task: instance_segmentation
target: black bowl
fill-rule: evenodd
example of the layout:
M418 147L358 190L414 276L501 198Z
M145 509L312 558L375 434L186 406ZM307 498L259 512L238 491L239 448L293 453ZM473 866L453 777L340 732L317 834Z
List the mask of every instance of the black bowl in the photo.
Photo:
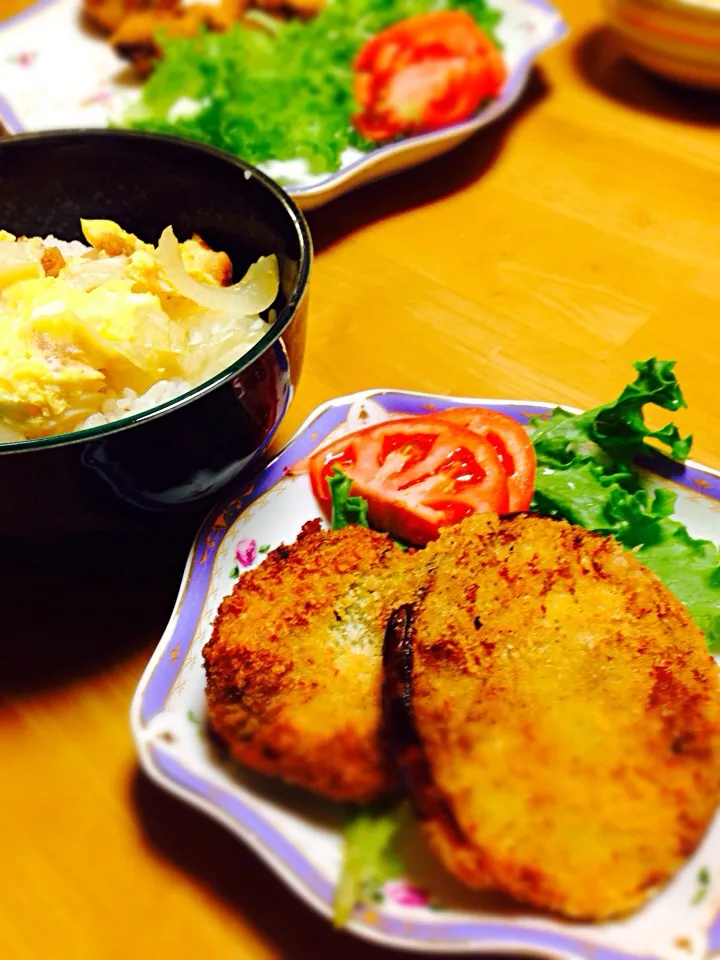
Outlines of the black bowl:
M301 371L306 335L307 297L312 250L308 228L296 205L275 183L253 167L212 148L161 136L120 131L72 131L20 136L0 142L0 227L18 235L52 235L64 239L82 239L78 218L105 218L153 243L170 223L181 240L197 231L213 248L227 251L233 263L235 280L260 256L275 253L279 259L281 283L276 303L277 320L262 340L226 371L172 402L104 427L25 442L0 444L0 536L59 535L148 530L187 518L192 522L206 511L221 489L257 462L287 409Z

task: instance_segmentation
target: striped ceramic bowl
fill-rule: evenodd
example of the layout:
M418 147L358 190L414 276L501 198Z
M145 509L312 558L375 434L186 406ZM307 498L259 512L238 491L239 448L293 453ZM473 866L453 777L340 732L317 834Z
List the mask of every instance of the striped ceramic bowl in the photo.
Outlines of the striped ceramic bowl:
M667 78L695 86L720 89L720 0L603 0L611 22L620 35L627 53L648 69Z

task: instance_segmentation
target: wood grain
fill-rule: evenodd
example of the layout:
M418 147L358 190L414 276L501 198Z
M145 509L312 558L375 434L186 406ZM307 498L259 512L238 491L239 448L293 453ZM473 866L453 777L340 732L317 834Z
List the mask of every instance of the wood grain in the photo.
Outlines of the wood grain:
M623 60L593 0L559 0L572 27L572 37L544 58L515 114L444 158L348 196L309 217L317 248L306 371L279 441L286 437L317 403L337 395L366 387L387 386L491 397L518 397L590 405L612 396L631 376L631 361L652 355L676 359L689 404L678 420L696 435L695 457L720 468L720 286L717 269L720 246L720 101L665 85ZM21 960L142 960L146 958L317 958L378 959L391 955L333 933L290 895L252 855L226 833L157 790L138 773L127 720L130 696L171 609L187 544L180 536L153 568L132 569L119 549L90 560L105 571L79 580L52 550L2 559L3 627L0 642L0 804L4 879L0 901L0 956ZM14 12L9 0L0 0L0 14Z

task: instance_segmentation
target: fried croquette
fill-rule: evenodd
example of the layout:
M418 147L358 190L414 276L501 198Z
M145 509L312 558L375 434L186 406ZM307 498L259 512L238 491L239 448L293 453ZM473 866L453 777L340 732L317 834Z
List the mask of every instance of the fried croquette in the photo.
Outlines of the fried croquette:
M396 783L381 742L381 653L385 627L390 613L398 604L415 598L419 574L415 556L399 550L387 536L354 525L334 532L320 530L320 520L306 524L295 544L275 549L258 567L243 574L220 608L211 638L204 649L210 722L238 761L265 774L276 776L338 801L366 802L392 789Z
M242 23L245 29L272 31L272 22L293 18L309 19L320 13L325 5L326 0L219 0L213 3L186 3L181 0L83 0L84 12L89 24L103 32L111 34L110 42L119 56L130 61L137 74L143 78L148 76L162 55L161 37L194 37L205 31L226 33L235 23ZM259 11L271 18L267 24L259 18L245 17L248 12Z
M412 703L401 701L403 664L396 662L386 681L386 716L392 726L390 737L431 846L449 870L471 887L499 889L526 903L574 918L600 920L628 913L671 876L700 842L720 799L720 674L688 612L659 579L613 540L555 520L527 515L503 520L488 515L472 517L445 531L431 550L436 554L422 600L397 612L387 633L386 659L412 652L407 671ZM408 641L388 650L400 632Z

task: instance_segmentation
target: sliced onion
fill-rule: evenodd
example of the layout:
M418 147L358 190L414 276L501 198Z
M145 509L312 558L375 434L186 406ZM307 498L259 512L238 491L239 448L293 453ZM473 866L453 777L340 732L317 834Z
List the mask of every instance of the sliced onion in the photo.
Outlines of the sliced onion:
M110 280L125 278L126 274L128 259L124 254L119 256L96 259L78 258L66 265L66 277L69 283L86 291L90 291Z
M38 252L34 249L29 241L0 241L0 287L6 287L18 281L42 276L42 272Z
M21 441L25 439L25 435L18 430L11 427L6 420L0 418L0 443L8 443Z
M229 312L236 317L256 315L271 306L277 295L279 284L278 262L275 255L262 257L251 266L241 281L229 287L213 286L196 281L186 272L178 241L171 226L162 232L157 248L158 258L167 279L181 295L208 309Z

